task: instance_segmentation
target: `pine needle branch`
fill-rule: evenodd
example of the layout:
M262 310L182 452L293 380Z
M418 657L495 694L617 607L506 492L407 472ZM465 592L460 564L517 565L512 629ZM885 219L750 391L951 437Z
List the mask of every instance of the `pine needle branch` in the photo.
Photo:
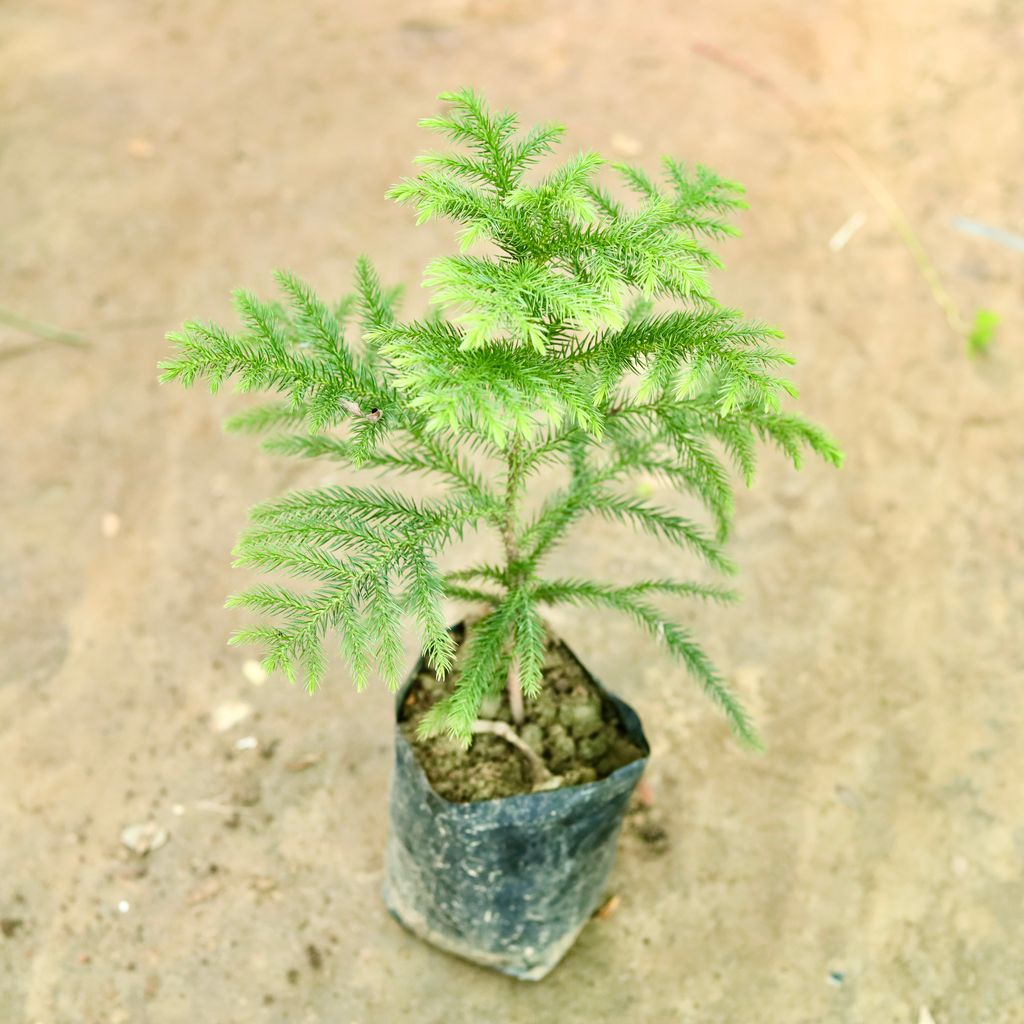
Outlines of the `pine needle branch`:
M161 365L161 380L262 393L261 403L234 413L228 429L265 436L264 447L276 454L379 472L393 481L414 475L444 487L442 498L414 498L389 486L333 485L297 490L256 506L235 550L237 566L300 580L297 588L259 581L229 603L270 619L237 632L232 642L262 645L266 667L314 688L325 678L333 645L359 688L376 672L393 688L407 660L401 626L409 620L447 692L421 723L423 733L445 732L466 745L479 729L479 703L505 686L529 700L543 686L546 637L540 607L557 602L623 611L683 663L745 743L757 743L744 709L690 633L658 612L655 599L734 600L733 592L712 584L656 578L618 585L583 579L542 580L539 567L552 549L588 517L600 516L728 574L734 568L723 547L733 518L733 472L751 483L759 445L773 445L799 468L809 451L833 466L842 463L839 448L826 431L784 407L795 395L779 331L719 305L712 293L707 270L720 265L715 246L737 234L730 219L745 205L741 186L702 166L666 158L655 172L582 151L540 173L538 164L556 151L565 129L550 123L521 131L516 117L468 89L442 95L443 109L421 123L452 146L427 152L388 195L423 221L453 222L460 250L433 260L424 272L432 309L425 317L399 318L400 288L384 283L368 258L358 258L351 293L329 302L290 271L276 273L280 302L235 292L238 329L191 320L169 337L177 352ZM444 572L442 556L478 528L494 532L502 558ZM485 614L470 624L458 669L444 601L478 603ZM698 500L700 522L644 495L654 483ZM539 489L536 512L525 514L523 498Z

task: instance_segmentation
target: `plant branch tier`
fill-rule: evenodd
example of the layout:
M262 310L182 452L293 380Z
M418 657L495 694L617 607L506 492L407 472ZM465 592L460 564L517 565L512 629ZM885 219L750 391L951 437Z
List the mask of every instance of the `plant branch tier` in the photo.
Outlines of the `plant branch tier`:
M392 187L389 197L414 209L419 224L442 217L458 226L459 253L433 259L423 275L433 306L422 319L401 318L398 289L383 285L367 259L357 261L353 293L329 302L292 273L278 272L279 300L235 293L241 330L192 321L170 337L178 353L162 365L162 379L273 394L227 421L231 430L266 433L270 451L382 471L388 486L332 486L293 492L256 506L236 549L237 565L307 581L301 588L262 582L228 601L270 620L237 632L232 642L263 645L266 668L316 688L325 675L328 648L337 648L358 688L376 671L394 688L403 674L402 621L413 620L428 664L448 688L418 724L422 736L446 733L464 745L485 730L520 748L510 727L481 725L480 705L506 687L513 727L540 690L547 640L541 610L555 604L621 611L683 666L746 743L757 745L756 732L741 703L690 632L662 608L676 597L731 602L733 592L699 577L618 581L554 577L545 572L548 555L594 516L648 534L717 573L734 572L724 549L733 514L733 468L750 484L758 441L776 445L798 466L807 449L838 466L841 452L822 429L782 406L796 391L785 374L793 359L779 346L780 332L721 305L711 294L707 272L720 264L711 246L737 233L728 218L744 205L741 187L705 168L664 159L659 176L582 151L542 174L565 129L552 123L521 132L514 114L493 111L471 90L444 96L445 112L421 123L457 147L419 157L420 172ZM474 530L493 530L500 542L500 560L443 572L438 556ZM479 604L458 659L444 611L445 598ZM707 514L700 522L647 497L652 481L698 500ZM443 498L413 499L397 486L407 473L430 477L444 485ZM536 479L557 476L561 482L535 507Z

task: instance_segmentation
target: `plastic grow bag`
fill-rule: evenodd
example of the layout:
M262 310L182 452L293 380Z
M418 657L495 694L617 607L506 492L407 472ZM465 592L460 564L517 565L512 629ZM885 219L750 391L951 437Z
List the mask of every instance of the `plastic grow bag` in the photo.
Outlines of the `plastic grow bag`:
M390 797L390 830L386 854L385 902L392 915L410 931L443 950L522 979L540 980L559 963L599 904L615 855L618 834L631 794L643 772L650 749L634 709L591 680L619 715L629 737L645 755L593 783L473 803L452 803L434 791L407 740L396 726L396 758ZM398 695L398 715L409 689L423 665L419 664Z

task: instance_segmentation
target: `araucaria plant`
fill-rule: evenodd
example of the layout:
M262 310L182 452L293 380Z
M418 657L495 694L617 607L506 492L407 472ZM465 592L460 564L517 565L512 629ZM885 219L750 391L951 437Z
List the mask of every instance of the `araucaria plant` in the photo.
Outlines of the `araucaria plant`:
M459 226L460 253L435 259L424 273L434 311L422 319L402 320L396 309L397 290L382 287L369 261L357 262L354 294L328 304L289 272L276 275L285 301L268 302L237 292L242 333L192 321L171 337L179 353L161 366L166 381L206 379L213 390L232 377L240 390L278 392L283 398L229 419L231 430L271 432L265 446L275 452L378 469L391 476L422 472L446 483L446 497L417 501L394 488L343 486L298 491L256 507L237 548L237 564L311 580L308 589L261 584L231 599L229 604L273 616L273 623L242 630L232 640L265 645L266 667L319 686L332 636L359 688L375 668L394 687L403 671L402 617L414 619L429 663L441 678L453 668L455 645L442 608L446 598L480 602L487 611L473 622L446 698L434 705L420 727L471 742L482 699L506 686L514 721L541 685L545 649L544 606L562 603L620 610L677 658L747 743L758 742L743 707L689 631L666 616L656 601L680 596L729 601L728 589L674 578L615 581L545 576L545 558L582 520L595 515L641 530L727 574L734 569L723 550L733 512L730 459L748 484L754 472L756 441L774 442L798 466L806 448L838 466L841 453L822 429L780 408L780 398L796 393L783 374L793 359L778 347L779 332L718 304L709 290L706 270L719 264L708 244L736 234L726 218L743 205L741 187L707 170L664 159L660 178L584 151L542 176L533 169L558 143L564 128L551 123L520 134L514 114L492 112L478 95L465 91L443 96L448 110L421 123L457 145L457 150L420 156L421 173L394 186L388 196L415 209L419 223L445 217ZM501 560L443 573L436 562L440 552L475 528L497 531ZM640 495L637 478L655 479L704 503L709 527ZM560 483L533 512L523 507L531 479L555 464L565 469Z

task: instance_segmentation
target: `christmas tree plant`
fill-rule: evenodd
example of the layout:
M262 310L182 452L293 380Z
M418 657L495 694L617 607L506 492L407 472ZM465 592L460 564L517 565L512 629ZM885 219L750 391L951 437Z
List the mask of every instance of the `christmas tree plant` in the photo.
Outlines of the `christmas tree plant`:
M445 94L446 112L421 123L458 146L418 158L423 171L391 188L389 197L416 210L419 223L445 217L459 225L460 253L435 259L425 271L434 311L422 319L400 320L394 291L383 288L367 260L357 262L354 293L330 305L290 273L276 275L284 301L266 303L243 291L235 294L242 332L191 321L170 337L179 352L161 366L163 381L223 383L282 396L229 419L229 429L271 433L264 445L274 452L378 469L388 477L424 473L446 483L445 498L417 501L390 487L339 486L297 491L255 507L236 549L238 565L313 581L299 590L262 583L229 600L230 605L270 615L272 622L236 632L232 642L262 644L267 666L316 689L326 672L326 647L333 636L358 688L375 669L393 687L403 674L402 618L416 622L427 661L441 678L453 667L455 644L442 609L445 598L480 602L487 611L473 622L447 697L433 706L420 728L471 742L483 698L506 687L514 721L541 685L546 640L541 609L559 603L620 610L679 660L747 744L758 740L741 705L690 632L659 611L658 599L682 596L728 602L731 591L702 583L660 578L627 583L545 576L544 559L578 522L595 515L643 531L727 574L734 569L723 550L733 511L730 459L749 484L758 440L774 443L798 466L806 449L838 466L842 455L823 430L779 406L795 389L783 375L792 358L778 347L779 333L715 302L706 275L719 262L706 243L737 234L726 218L743 204L740 185L665 158L661 179L585 151L543 176L530 172L558 143L564 128L550 123L520 134L514 114L492 112L478 94ZM504 553L499 561L442 573L437 554L476 528L497 531ZM711 524L707 527L637 495L636 477L654 478L701 501ZM532 514L524 511L524 494L536 473L563 466L563 481Z

